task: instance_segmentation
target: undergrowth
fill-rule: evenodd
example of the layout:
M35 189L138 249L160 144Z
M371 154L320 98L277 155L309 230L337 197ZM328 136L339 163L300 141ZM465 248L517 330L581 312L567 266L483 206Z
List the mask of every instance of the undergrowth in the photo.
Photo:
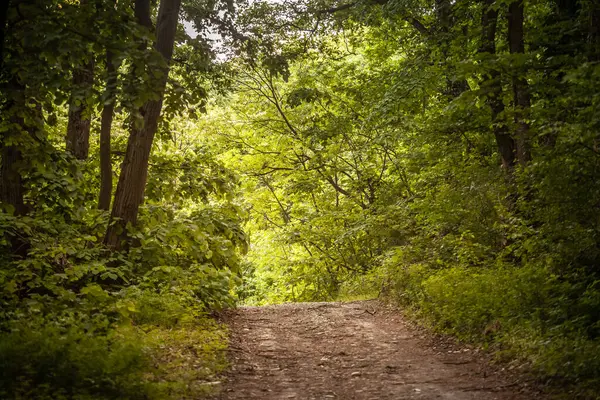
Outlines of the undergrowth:
M182 309L174 298L163 299L159 294L147 295L127 301L128 316L116 318L110 309L67 310L45 316L32 310L19 316L3 327L0 337L0 399L195 399L210 392L214 387L215 376L226 367L225 353L227 332L223 326L204 316Z
M385 295L387 299L403 305L408 309L410 314L419 319L436 332L450 334L464 341L488 348L494 351L499 359L518 363L531 373L542 383L554 389L558 388L569 397L597 399L600 380L597 373L600 369L600 340L593 331L597 326L591 326L585 317L573 318L573 314L591 308L600 307L600 303L593 286L586 288L576 284L564 282L545 268L525 267L520 268L500 267L485 269L474 269L459 267L427 272L423 266L415 265L407 267L396 267L394 285L387 288Z

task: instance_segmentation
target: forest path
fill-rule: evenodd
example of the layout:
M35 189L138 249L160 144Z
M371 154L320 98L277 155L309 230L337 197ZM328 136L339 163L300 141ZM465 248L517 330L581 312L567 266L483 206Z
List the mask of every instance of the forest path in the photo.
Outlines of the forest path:
M500 375L487 366L478 352L468 349L457 349L443 343L436 343L408 324L397 311L386 309L373 300L344 303L300 303L261 307L242 307L228 314L226 320L232 329L231 354L232 367L218 399L371 399L375 400L386 399L531 399L540 397L532 392L524 392L523 385Z

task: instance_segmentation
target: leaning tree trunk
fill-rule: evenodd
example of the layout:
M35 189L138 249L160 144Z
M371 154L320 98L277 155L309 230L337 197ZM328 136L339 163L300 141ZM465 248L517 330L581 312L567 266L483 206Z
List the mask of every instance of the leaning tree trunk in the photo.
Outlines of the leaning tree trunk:
M509 132L508 128L505 123L501 120L501 116L504 111L504 105L502 99L502 88L500 74L496 69L492 69L489 74L489 77L485 78L481 85L483 89L487 91L486 95L487 103L491 110L491 116L496 143L501 157L503 167L510 173L513 169L516 162L516 144ZM496 52L495 41L497 26L498 11L494 7L495 0L484 0L482 12L482 31L481 44L479 52L494 55Z
M137 221L138 211L143 200L148 171L148 163L151 148L158 124L158 120L161 110L169 69L168 65L172 56L181 0L161 0L157 22L155 47L165 60L165 65L158 83L159 99L146 102L142 109L143 123L141 127L133 126L131 130L126 153L116 191L111 217L111 223L106 233L105 244L114 249L120 249L126 236L126 228L127 224L135 225Z
M525 166L531 159L531 142L530 138L529 125L526 120L531 104L528 84L524 76L525 70L519 69L513 73L512 81L515 112L516 135L517 141L517 157L520 165ZM508 17L508 37L510 54L524 54L524 9L523 0L518 0L509 4Z
M112 173L111 150L111 131L116 97L117 75L116 69L113 63L113 58L112 53L108 50L106 58L106 64L107 76L105 93L104 106L101 117L100 142L100 187L98 208L102 210L109 210L112 192Z

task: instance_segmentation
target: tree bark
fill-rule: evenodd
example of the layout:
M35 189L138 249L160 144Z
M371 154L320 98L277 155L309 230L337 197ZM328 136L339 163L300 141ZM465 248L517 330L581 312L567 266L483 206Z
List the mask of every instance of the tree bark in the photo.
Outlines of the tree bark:
M11 206L14 211L14 215L24 215L27 211L24 202L24 192L20 168L22 161L22 157L21 152L16 145L6 145L2 143L1 151L2 163L0 167L0 199L3 204ZM8 138L10 141L10 135L3 134L4 142Z
M134 10L135 16L139 24L145 27L150 30L152 30L152 25L150 4L150 0L135 0L135 6ZM162 0L161 2L161 8L162 6Z
M25 87L18 82L17 75L4 66L4 57L8 27L8 13L11 1L4 1L0 6L0 76L5 80L1 88L3 101L1 115L3 122L8 124L9 128L0 134L0 206L6 211L11 210L15 216L21 216L26 214L28 210L24 200L25 191L22 174L23 162L21 137L27 133L35 134L35 127L26 126L23 114L35 111L25 106ZM12 257L25 257L29 246L29 242L24 233L20 232L16 234L7 233L6 238L10 245L10 252Z
M447 72L446 81L446 87L443 92L449 100L453 100L469 89L468 82L464 79L457 79L454 77L456 69L452 62L450 55L451 40L451 33L450 29L452 25L451 14L452 16L452 7L453 3L449 0L436 0L435 5L437 35L439 35L439 44L441 48L442 58L441 62L445 63L445 67Z
M148 102L142 107L143 124L140 128L133 126L131 130L126 153L116 191L111 217L111 223L106 233L105 242L107 246L117 250L121 248L126 236L126 230L127 224L136 225L139 208L143 200L148 171L148 162L154 136L156 132L169 70L169 62L172 56L181 0L161 0L157 23L155 48L165 60L165 64L158 82L159 98ZM148 4L148 0L136 0L136 6L140 3ZM135 15L140 15L137 10ZM140 23L145 23L140 18Z
M557 108L553 106L556 102L557 98L568 89L569 85L564 79L567 69L565 63L555 63L550 60L563 58L567 54L573 61L579 52L583 51L581 44L585 41L583 34L580 29L572 29L579 25L578 16L582 6L578 0L556 0L551 3L554 11L545 18L544 25L551 28L548 37L534 44L539 49L544 48L544 55L548 64L545 69L543 86L548 89L546 96L546 103L550 105L554 121L567 121L572 110L565 108ZM538 144L548 149L552 149L557 142L560 129L556 127L545 135L538 138Z
M4 51L6 32L6 28L8 16L8 12L10 1L6 0L0 4L0 69L3 68L4 62Z
M450 17L452 4L451 4L450 0L436 0L435 5L435 10L437 23L437 27L440 32L445 34L448 33L450 25Z
M518 70L513 73L512 82L515 111L515 115L517 154L518 163L523 166L527 165L531 159L530 129L526 119L531 104L528 84L524 76L524 70ZM523 0L517 0L509 4L508 17L508 37L510 54L524 54L524 11Z
M596 1L591 4L588 33L589 41L588 59L592 62L596 62L600 61L600 4Z
M85 66L75 69L73 73L73 85L71 101L69 107L68 122L66 140L66 147L77 159L84 160L88 158L89 150L89 142L91 123L91 110L86 108L87 100L92 89L94 72L94 63L91 59Z
M24 216L29 210L24 200L25 189L22 170L26 167L23 155L23 137L28 135L34 138L39 127L42 113L41 104L30 108L26 102L25 87L18 82L14 75L8 83L7 94L8 101L3 118L7 118L10 122L11 129L1 134L0 139L0 202L2 206L10 208L15 216ZM11 245L11 257L25 257L30 246L26 233L21 231L16 234L9 234L7 238Z
M27 211L24 201L24 190L21 171L23 162L20 139L24 135L28 132L33 135L35 132L35 127L26 125L24 115L35 111L25 106L25 87L18 82L16 76L12 76L7 84L5 95L7 99L5 111L3 109L3 119L6 118L10 123L11 129L1 133L0 142L0 202L4 205L12 206L15 215L24 215ZM36 115L27 115L27 120L34 120Z
M94 73L94 61L93 56L91 53L84 65L75 67L73 73L71 95L69 107L67 131L66 136L66 149L78 159L83 160L87 159L89 154L89 143L91 123L91 114L92 110L87 107L88 101L93 87ZM88 6L88 0L81 0L80 5L82 9Z
M491 110L491 117L495 139L501 158L503 167L509 172L512 171L516 162L516 145L506 125L499 119L504 110L504 105L502 101L502 88L500 78L500 73L494 68L480 85L488 92L486 97L488 105ZM494 0L484 0L482 7L482 31L481 46L479 52L494 55L496 51L495 41L497 26L498 11L493 8Z
M117 84L116 68L113 63L113 58L112 53L108 50L106 58L106 63L107 77L105 93L104 106L101 117L100 142L100 187L98 208L102 210L109 210L112 192L112 173L111 150L111 132L116 96L115 92Z
M24 190L21 173L21 166L23 162L22 154L18 146L13 145L9 146L2 145L0 152L2 159L0 171L1 178L0 179L0 200L3 207L10 206L15 216L21 216L27 214L27 207L24 202ZM29 241L23 232L6 234L6 238L10 246L10 256L24 259L30 246ZM8 135L3 135L5 140Z

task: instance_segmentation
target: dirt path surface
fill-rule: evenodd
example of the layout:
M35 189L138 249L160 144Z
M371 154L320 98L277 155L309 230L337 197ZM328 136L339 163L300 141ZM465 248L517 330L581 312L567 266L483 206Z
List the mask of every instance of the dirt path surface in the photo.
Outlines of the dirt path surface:
M404 321L399 313L382 308L375 302L288 304L264 307L242 307L228 316L227 321L232 329L231 358L232 366L219 398L224 400L229 399L361 399L367 400L394 399L536 399L541 397L525 389L523 385L488 368L476 351L469 349L447 349L428 338Z

